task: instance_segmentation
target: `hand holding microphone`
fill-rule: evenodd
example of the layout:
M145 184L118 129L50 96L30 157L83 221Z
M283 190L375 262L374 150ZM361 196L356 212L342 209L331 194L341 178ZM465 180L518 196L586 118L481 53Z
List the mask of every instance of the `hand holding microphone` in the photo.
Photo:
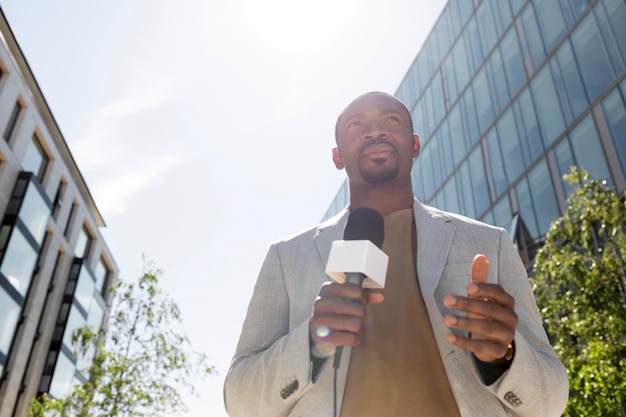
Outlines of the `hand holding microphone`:
M365 316L365 308L369 303L376 304L381 303L384 298L382 294L373 291L369 288L384 288L388 257L380 249L384 235L384 222L382 216L375 210L368 208L359 208L350 213L344 233L344 240L333 242L326 271L337 282L328 282L323 285L316 300L309 326L312 347L314 354L323 357L331 356L337 350L338 357L342 346L357 346L360 342Z

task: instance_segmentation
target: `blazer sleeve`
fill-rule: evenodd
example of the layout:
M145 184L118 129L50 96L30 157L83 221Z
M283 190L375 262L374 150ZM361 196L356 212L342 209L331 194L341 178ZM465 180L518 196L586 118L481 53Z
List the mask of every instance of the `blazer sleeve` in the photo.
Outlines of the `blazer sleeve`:
M561 416L567 402L569 393L569 385L566 371L548 340L524 266L519 260L519 255L507 234L502 230L501 235L497 269L498 283L515 298L515 308L519 321L515 337L515 355L509 370L493 384L487 387L514 415L531 417L540 416Z
M290 328L290 305L288 292L277 246L272 244L267 254L254 289L235 354L225 380L224 391L225 405L230 417L267 416L286 416L299 400L313 385L310 377L312 368L309 351L309 328L307 320Z

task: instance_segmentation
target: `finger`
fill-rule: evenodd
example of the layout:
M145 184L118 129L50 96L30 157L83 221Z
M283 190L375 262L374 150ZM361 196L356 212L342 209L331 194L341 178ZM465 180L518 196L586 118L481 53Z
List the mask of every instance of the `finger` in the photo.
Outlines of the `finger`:
M516 313L511 307L502 305L482 298L464 297L452 295L446 295L443 300L445 306L460 311L465 312L468 319L491 321L495 321L513 329L517 327L518 318Z
M470 283L467 288L468 295L473 298L484 300L488 300L503 306L513 309L515 304L515 299L499 285L495 284L488 284Z
M366 300L363 288L357 284L345 283L342 284L330 281L323 284L320 290L319 295L320 298L342 298L352 300L358 300L364 302Z
M366 294L368 302L368 303L373 304L379 304L383 302L384 300L384 296L382 293L369 290L366 290Z
M480 360L484 362L492 362L501 358L504 357L507 351L508 343L506 344L487 339L480 339L468 338L455 334L451 333L447 335L447 340L452 344L464 350L471 352Z
M489 262L487 258L484 254L477 254L474 258L472 263L471 270L471 282L487 282L488 276L488 272Z
M464 331L471 335L471 338L478 339L487 339L496 341L503 344L508 344L514 337L515 329L510 322L499 322L491 320L487 320L473 319L449 314L445 316L444 320L447 326Z

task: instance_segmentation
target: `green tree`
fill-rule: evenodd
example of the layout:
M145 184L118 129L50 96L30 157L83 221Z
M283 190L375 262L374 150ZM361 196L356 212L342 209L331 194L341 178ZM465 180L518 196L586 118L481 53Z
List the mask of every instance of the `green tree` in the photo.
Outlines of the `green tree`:
M187 410L182 398L181 387L195 395L194 380L214 372L214 368L206 365L206 355L191 351L189 340L176 329L181 322L179 307L159 286L160 271L149 266L137 282L118 281L114 288L113 304L106 332L95 333L87 327L74 331L73 341L77 355L92 359L87 383L75 386L68 398L54 399L47 396L32 400L30 404L29 417L57 416L62 417L168 416L181 414Z
M626 360L626 278L624 256L626 252L626 201L599 180L592 180L586 172L573 168L566 180L577 187L567 199L567 209L564 216L553 221L546 237L545 245L538 252L532 282L546 327L558 355L568 371L570 387L570 398L564 416L626 416L626 372L624 368Z

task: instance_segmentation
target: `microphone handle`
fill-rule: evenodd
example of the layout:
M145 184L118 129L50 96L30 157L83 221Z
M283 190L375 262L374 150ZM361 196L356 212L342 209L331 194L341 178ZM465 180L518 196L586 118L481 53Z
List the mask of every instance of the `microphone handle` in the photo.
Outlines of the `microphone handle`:
M365 276L363 273L345 273L345 282L355 284L362 286ZM335 351L333 363L333 368L338 369L340 364L342 352L343 350L343 346L338 346Z

